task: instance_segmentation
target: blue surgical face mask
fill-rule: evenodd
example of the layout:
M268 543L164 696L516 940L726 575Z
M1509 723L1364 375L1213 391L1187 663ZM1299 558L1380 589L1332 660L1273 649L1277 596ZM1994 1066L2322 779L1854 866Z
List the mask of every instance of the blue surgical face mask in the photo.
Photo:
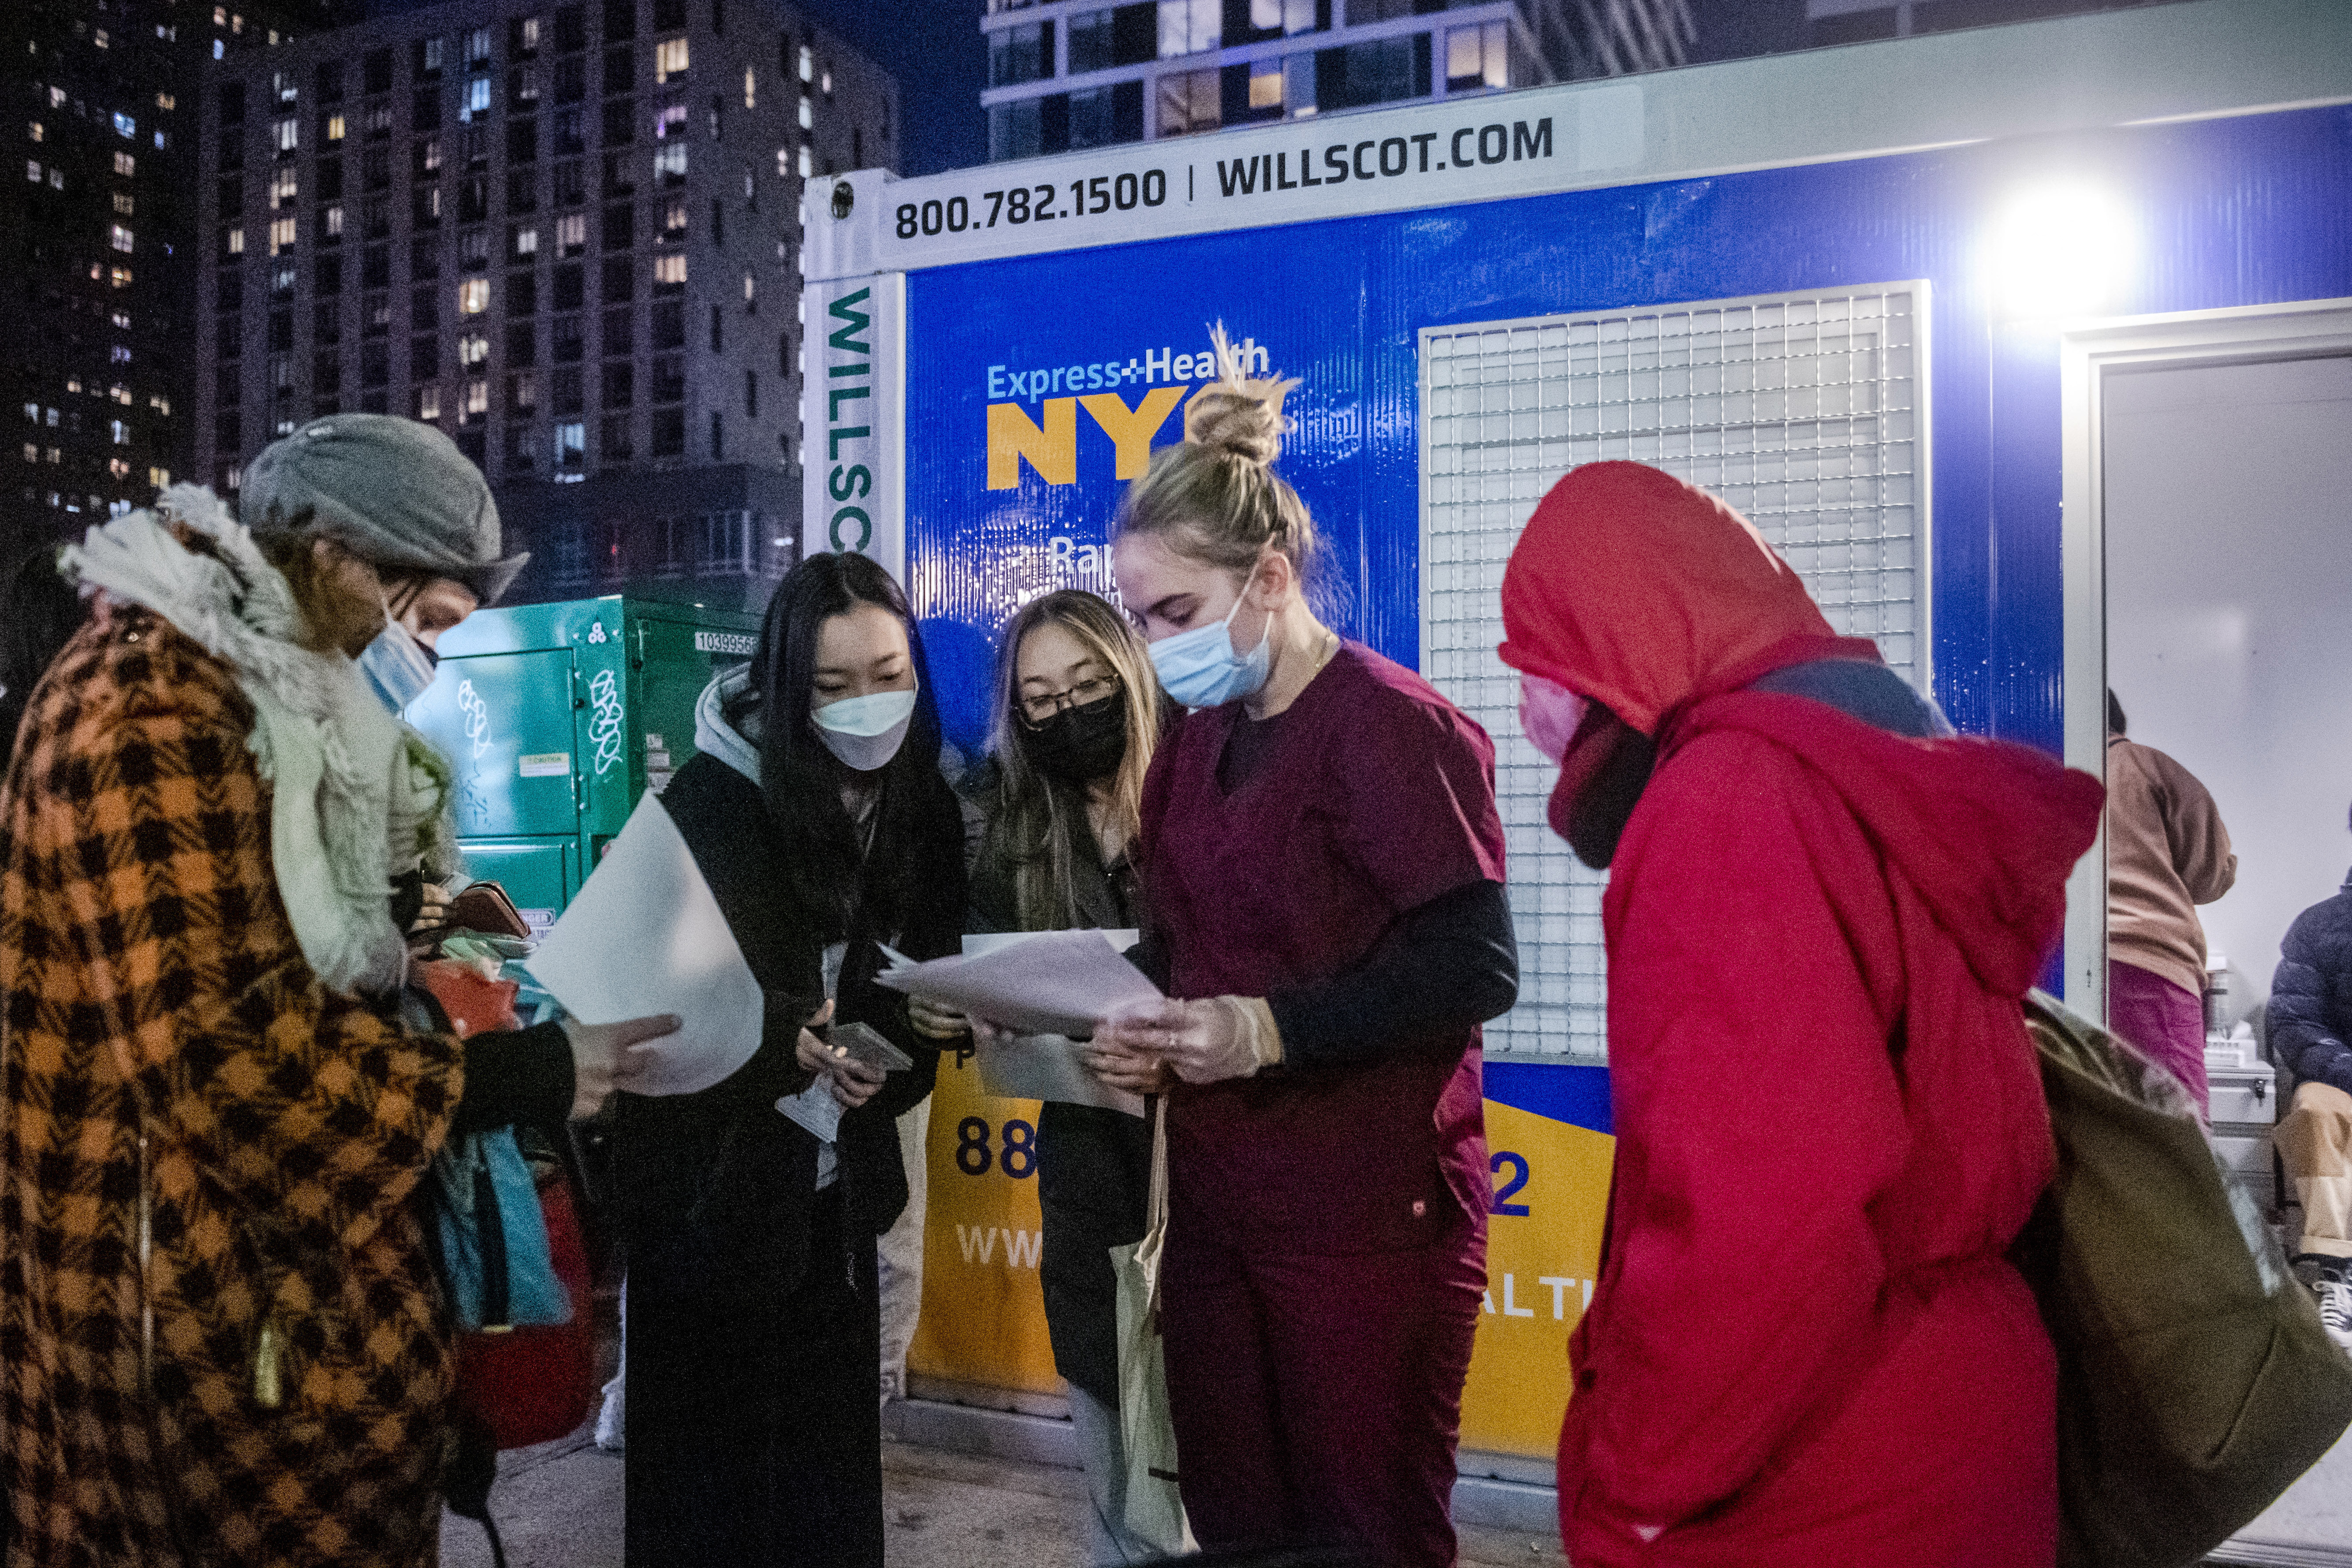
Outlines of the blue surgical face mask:
M1174 700L1190 709L1213 708L1255 694L1264 687L1271 671L1270 614L1257 647L1246 656L1234 653L1230 632L1231 622L1243 603L1239 597L1220 623L1191 629L1150 644L1148 650L1161 686Z
M912 689L883 690L835 701L811 710L819 738L839 761L856 772L872 772L886 766L897 753L908 731L916 704L917 693Z
M399 619L387 613L384 627L362 653L357 662L375 693L392 712L399 715L433 684L438 655L420 641Z

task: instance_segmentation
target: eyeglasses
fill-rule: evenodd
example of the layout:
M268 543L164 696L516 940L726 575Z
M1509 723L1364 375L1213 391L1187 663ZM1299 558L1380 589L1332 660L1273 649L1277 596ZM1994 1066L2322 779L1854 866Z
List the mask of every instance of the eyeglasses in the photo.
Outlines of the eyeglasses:
M1018 700L1018 707L1024 720L1033 726L1043 725L1066 708L1088 706L1118 693L1122 686L1116 676L1101 675L1090 678L1059 692L1034 695Z

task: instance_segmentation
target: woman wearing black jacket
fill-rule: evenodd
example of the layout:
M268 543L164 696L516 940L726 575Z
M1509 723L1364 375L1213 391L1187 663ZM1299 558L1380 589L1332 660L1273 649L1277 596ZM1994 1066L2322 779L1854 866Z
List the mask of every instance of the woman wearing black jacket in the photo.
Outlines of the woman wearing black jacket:
M844 552L807 559L776 590L752 664L712 683L698 714L698 755L680 770L663 796L766 997L763 1039L749 1063L723 1083L694 1096L623 1099L617 1152L629 1268L626 1560L633 1564L878 1566L882 1561L875 1242L908 1201L894 1119L932 1089L938 1046L911 1024L905 998L875 984L885 943L921 959L957 950L966 896L960 810L937 765L941 739L920 643L900 587L872 560ZM916 1062L886 1079L835 1058L809 1026L868 1024ZM803 1124L824 1125L827 1096L841 1109L830 1142Z
M1106 600L1072 588L1031 600L1006 627L999 651L992 763L972 793L985 819L971 883L971 929L980 932L1142 926L1139 889L1129 855L1164 701L1141 642ZM1159 1552L1126 1527L1117 1338L1117 1285L1108 1248L1139 1241L1145 1229L1151 1141L1150 1122L1123 1110L1056 1101L1044 1105L1036 1135L1043 1229L1042 1292L1056 1369L1066 1382L1092 1505L1087 1561L1095 1567L1157 1559Z

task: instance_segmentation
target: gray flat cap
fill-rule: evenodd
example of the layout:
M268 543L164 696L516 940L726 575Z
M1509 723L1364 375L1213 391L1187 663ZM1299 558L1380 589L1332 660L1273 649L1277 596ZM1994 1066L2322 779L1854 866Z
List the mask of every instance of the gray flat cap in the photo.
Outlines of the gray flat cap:
M485 605L496 602L529 559L527 552L506 557L496 503L479 469L436 427L404 418L376 414L338 414L313 420L266 447L249 465L242 486L240 515L257 535L281 531L307 510L312 515L307 531L324 531L373 563L447 577L467 584Z

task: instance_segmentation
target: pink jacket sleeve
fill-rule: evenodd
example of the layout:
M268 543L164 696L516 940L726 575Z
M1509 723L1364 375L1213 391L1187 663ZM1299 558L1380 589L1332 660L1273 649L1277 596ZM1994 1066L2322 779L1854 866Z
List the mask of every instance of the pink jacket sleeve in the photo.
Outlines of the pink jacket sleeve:
M1909 1142L1888 1044L1892 1001L1869 977L1895 973L1894 915L1875 860L1849 816L1785 753L1742 736L1701 740L1663 770L1612 872L1610 1042L1619 1163L1608 1279L1587 1339L1591 1382L1575 1395L1587 1440L1579 1521L1633 1546L1741 1491L1856 1358L1866 1363L1885 1260L1867 1211L1903 1167Z

